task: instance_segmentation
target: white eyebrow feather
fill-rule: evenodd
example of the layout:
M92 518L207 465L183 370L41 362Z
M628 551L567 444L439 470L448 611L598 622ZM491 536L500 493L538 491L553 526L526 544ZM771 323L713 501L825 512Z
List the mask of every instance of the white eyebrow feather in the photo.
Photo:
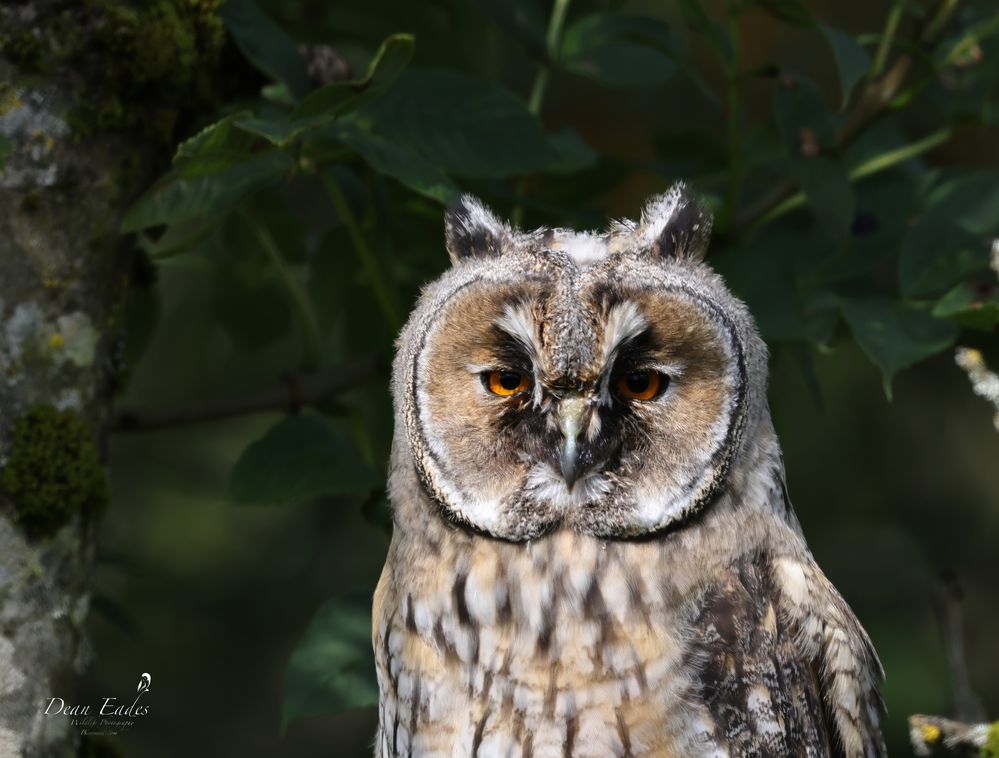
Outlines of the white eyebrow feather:
M502 316L497 321L495 325L523 344L524 348L528 350L533 361L540 353L540 346L538 342L537 327L529 308L521 304L516 305L507 305Z
M502 317L496 321L496 326L504 331L523 345L532 364L531 368L534 376L533 388L531 392L532 401L535 407L540 406L542 399L542 392L538 374L538 359L541 353L537 326L533 315L528 307L522 304L506 306Z
M647 326L647 322L633 302L627 301L611 306L607 315L602 344L602 361L605 366L611 361L620 346L625 342L641 333Z

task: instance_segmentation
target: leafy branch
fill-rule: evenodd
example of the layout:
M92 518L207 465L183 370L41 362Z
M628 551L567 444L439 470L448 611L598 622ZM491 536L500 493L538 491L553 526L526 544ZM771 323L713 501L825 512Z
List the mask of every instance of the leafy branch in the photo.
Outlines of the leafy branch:
M847 175L850 181L854 182L886 170L938 147L948 141L953 136L953 130L949 127L940 130L913 143L891 150L868 159L851 169ZM807 199L804 192L797 191L746 226L745 231L770 223L787 213L804 205Z
M905 0L897 0L893 5L875 58L869 73L869 80L861 89L836 136L834 150L841 151L847 147L872 124L889 110L892 103L903 87L907 74L913 63L913 53L904 53L883 73L906 4ZM805 196L798 191L798 183L793 179L786 179L777 183L773 189L740 212L726 232L726 238L734 239L763 222L770 221L802 203ZM930 23L922 31L915 29L907 46L928 51L942 33L957 4L956 0L942 0ZM910 156L903 152L872 159L869 166L855 168L860 173L851 179L861 178L900 162L893 159L902 154L901 161L942 144L951 136L950 130L942 130L912 144Z

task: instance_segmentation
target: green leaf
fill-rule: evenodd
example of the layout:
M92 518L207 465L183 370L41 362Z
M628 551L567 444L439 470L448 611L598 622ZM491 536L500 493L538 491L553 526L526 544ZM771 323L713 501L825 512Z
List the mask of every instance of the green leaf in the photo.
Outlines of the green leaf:
M168 224L197 217L204 218L224 212L245 195L271 183L295 166L292 158L283 152L267 152L210 174L186 176L175 171L160 180L129 209L122 220L121 232L129 232L162 224Z
M999 174L991 171L972 171L953 176L933 187L926 196L925 209L915 224L909 227L904 238L899 263L899 282L903 293L908 296L921 296L941 293L971 273L985 268L989 263L991 237L999 233Z
M702 0L680 0L680 5L687 23L689 27L705 38L718 55L727 60L731 59L732 53L731 45L723 25L708 15L702 4Z
M876 298L862 300L843 300L841 307L842 313L860 347L882 372L886 396L891 397L891 381L895 373L937 353L951 346L960 331L955 324L935 318L924 308L902 302Z
M500 2L493 0L473 0L473 4L484 16L492 21L510 36L521 41L536 53L543 53L546 47L545 38L546 21L537 0L504 0Z
M261 87L261 97L266 101L283 107L290 108L295 107L297 101L286 84L282 82L272 82Z
M250 111L242 111L229 115L205 128L179 145L173 159L174 168L186 176L215 173L247 160L253 156L253 138L235 127L236 123L251 116Z
M839 161L828 152L834 141L834 128L828 112L819 92L811 81L801 78L794 78L784 82L778 87L775 100L776 118L793 174L805 195L815 216L829 233L843 237L849 232L855 210L855 199L846 171Z
M387 139L377 134L366 132L353 123L343 123L336 126L329 135L352 148L376 171L393 178L416 192L446 204L455 199L459 191L452 181L431 162L402 144Z
M799 251L798 260L805 261L801 272L811 288L827 288L873 276L876 269L895 264L903 235L907 229L915 207L917 190L909 176L900 171L879 174L853 185L857 200L857 213L848 239L824 235L832 244L818 247L813 242Z
M792 160L792 171L818 220L831 235L845 236L849 232L855 211L855 197L846 172L836 159L825 155L820 155L812 158L802 157Z
M835 139L835 128L828 109L817 86L808 78L792 75L787 75L781 79L776 91L775 106L775 115L778 127L785 144L793 155L801 155L804 143L802 130L807 130L813 136L819 148L828 150L834 147Z
M239 129L249 134L264 138L273 145L282 148L286 147L297 138L309 130L329 123L334 117L320 114L309 118L292 121L286 116L280 116L276 118L249 117L238 120L234 123Z
M345 117L360 128L415 152L446 173L472 177L499 178L546 168L558 159L539 123L518 97L478 79L454 72L438 70L410 70L384 95Z
M327 231L310 257L307 270L308 275L307 284L308 291L315 306L321 327L325 333L336 333L335 327L344 321L348 311L348 299L351 293L359 288L359 270L352 252L349 234L343 225L336 225ZM369 328L377 319L361 319L355 324L359 328ZM333 179L342 185L342 179Z
M986 236L991 236L999 232L999 172L991 171L975 171L963 177L958 191L948 196L946 202L947 207L953 210L954 221L959 227L971 234Z
M154 260L162 260L194 250L211 238L218 228L221 218L210 219L189 219L171 225L161 234L154 238L147 234L139 233L136 238L136 245L143 250Z
M362 102L362 95L366 98L376 95L388 88L402 73L411 59L415 48L415 38L408 34L394 34L384 40L370 62L364 77L356 80L330 83L314 91L304 98L291 117L292 122L308 121L319 116L331 117L344 110L347 105L356 105Z
M597 161L598 155L581 137L574 129L566 128L549 138L550 144L558 157L553 165L548 170L554 173L571 174L592 167Z
M999 290L993 285L974 285L963 282L956 286L941 298L933 308L932 315L938 318L947 318L962 326L984 331L993 331L999 323Z
M822 24L820 28L832 50L838 68L841 93L841 106L845 107L855 86L871 67L871 59L867 52L852 36L832 27Z
M242 453L231 472L228 489L230 498L239 505L262 505L297 503L321 497L366 492L379 484L380 479L360 455L348 434L338 425L317 416L301 415L289 417L281 421Z
M247 225L242 214L228 215L219 238L209 250L215 262L210 275L212 313L235 347L242 351L254 350L288 336L292 321L288 296L278 273L261 248L257 237Z
M923 217L908 230L904 238L898 264L901 291L908 297L928 296L941 293L968 275L980 270L987 265L989 256L988 242L965 231L952 223L952 219L933 214Z
M677 67L671 56L671 38L669 26L659 19L609 12L600 12L583 17L570 26L564 34L558 59L563 67L572 72L612 86L639 87L661 84L674 76Z
M349 709L376 705L379 700L371 638L371 594L353 596L338 596L327 601L317 612L292 655L285 676L284 699L282 711L282 732L294 718L333 714Z
M814 227L803 229L775 225L762 229L759 234L734 246L724 249L712 262L739 297L749 306L763 336L768 342L781 341L807 342L822 345L830 341L838 317L834 306L824 303L815 304L803 296L797 269L810 256L820 255L830 245Z
M254 0L226 0L218 12L237 46L251 63L270 78L285 84L296 98L302 98L311 88L304 60L298 52L296 44L275 22L260 9Z

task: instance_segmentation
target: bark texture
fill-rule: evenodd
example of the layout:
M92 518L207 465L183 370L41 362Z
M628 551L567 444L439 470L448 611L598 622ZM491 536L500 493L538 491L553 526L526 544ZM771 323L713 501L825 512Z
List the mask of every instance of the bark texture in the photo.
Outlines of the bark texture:
M88 610L95 527L103 485L81 494L87 466L96 467L110 410L119 317L127 283L128 256L116 231L121 214L168 148L162 127L174 124L158 100L157 135L142 133L143 113L128 110L132 93L156 103L156 77L146 70L124 83L122 72L136 63L106 40L125 41L128 33L162 32L164 24L147 20L125 3L41 0L0 4L0 404L0 757L58 758L79 754L81 738L66 716L44 716L49 697L73 698L73 680L87 662L82 629ZM180 19L161 1L154 12ZM90 440L63 438L66 428ZM176 77L176 66L167 65L165 75ZM40 420L48 419L53 429L39 429Z

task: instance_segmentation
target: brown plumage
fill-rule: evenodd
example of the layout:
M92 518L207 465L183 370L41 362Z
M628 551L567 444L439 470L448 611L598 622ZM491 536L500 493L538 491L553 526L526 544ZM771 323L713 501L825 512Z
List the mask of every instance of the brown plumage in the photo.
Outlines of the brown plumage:
M766 352L745 309L698 258L711 223L680 187L650 203L639 224L619 223L603 236L554 230L517 234L470 198L448 214L447 240L454 268L425 291L401 337L394 373L396 428L390 484L396 529L374 606L374 641L381 695L377 756L832 756L881 757L879 667L869 641L850 609L813 562L787 498L779 446L766 407Z

